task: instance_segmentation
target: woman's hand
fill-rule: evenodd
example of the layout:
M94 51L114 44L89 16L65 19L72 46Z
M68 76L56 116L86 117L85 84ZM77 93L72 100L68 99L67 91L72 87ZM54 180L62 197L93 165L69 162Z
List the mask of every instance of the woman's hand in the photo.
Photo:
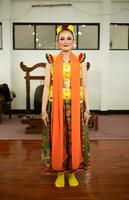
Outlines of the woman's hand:
M84 113L84 118L87 128L88 126L89 119L90 117L90 113L86 111Z
M45 126L47 127L49 120L47 112L42 112L42 119L44 123Z

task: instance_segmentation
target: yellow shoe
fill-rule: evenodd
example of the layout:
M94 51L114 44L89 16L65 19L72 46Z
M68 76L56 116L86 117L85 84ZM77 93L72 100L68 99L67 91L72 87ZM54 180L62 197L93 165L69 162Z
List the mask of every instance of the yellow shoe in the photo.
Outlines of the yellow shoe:
M64 187L65 185L65 180L64 173L58 173L57 180L56 178L55 185L57 187Z
M78 186L79 184L79 183L74 174L75 173L70 173L72 174L68 174L68 181L70 186Z

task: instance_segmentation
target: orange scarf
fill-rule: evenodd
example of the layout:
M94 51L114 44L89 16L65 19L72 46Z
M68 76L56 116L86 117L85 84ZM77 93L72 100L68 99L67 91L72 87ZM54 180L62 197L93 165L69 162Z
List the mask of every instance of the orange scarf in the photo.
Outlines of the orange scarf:
M52 168L57 171L59 171L63 169L63 162L66 158L66 153L64 149L63 140L63 104L62 91L62 87L63 75L62 77L63 64L62 53L60 53L57 57L54 64L53 71L53 78L54 76L53 83L53 94L52 113L51 117L52 145ZM71 137L72 165L72 169L77 169L82 161L81 145L80 132L80 64L76 56L71 52L70 54L71 72L71 128L72 132L71 133Z

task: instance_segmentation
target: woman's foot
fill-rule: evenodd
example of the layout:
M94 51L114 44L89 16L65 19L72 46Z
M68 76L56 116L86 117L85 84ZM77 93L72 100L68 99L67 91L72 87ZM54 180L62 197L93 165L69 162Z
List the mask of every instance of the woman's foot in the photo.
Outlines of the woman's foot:
M58 173L57 180L56 178L55 185L57 187L64 187L65 185L65 180L64 173Z
M68 181L70 186L78 186L79 185L78 181L75 176L74 173L70 173L72 174L68 174Z

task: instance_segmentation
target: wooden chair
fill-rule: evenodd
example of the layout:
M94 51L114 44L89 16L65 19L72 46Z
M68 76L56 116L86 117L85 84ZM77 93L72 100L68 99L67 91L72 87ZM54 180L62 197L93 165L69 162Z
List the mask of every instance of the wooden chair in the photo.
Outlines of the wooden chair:
M24 64L22 61L20 64L21 69L25 72L26 72L26 76L24 77L26 81L26 113L29 114L31 113L30 106L30 80L45 80L45 76L31 76L31 72L38 68L44 68L46 67L46 63L38 63L31 67L28 67L25 65Z
M33 114L31 114L30 101L30 80L45 80L45 76L33 76L32 77L31 72L38 68L44 68L46 67L46 63L38 63L31 67L27 67L23 62L20 63L20 67L26 74L26 76L24 77L26 81L26 115L22 117L21 122L21 123L30 125L25 129L25 133L29 134L29 133L33 134L34 133L41 133L41 131L43 123L41 117L41 115Z
M11 104L12 100L16 97L16 94L12 91L10 91L7 84L0 84L0 123L2 123L2 114L5 113L3 114L8 114L9 116L10 119L12 115L11 108Z

